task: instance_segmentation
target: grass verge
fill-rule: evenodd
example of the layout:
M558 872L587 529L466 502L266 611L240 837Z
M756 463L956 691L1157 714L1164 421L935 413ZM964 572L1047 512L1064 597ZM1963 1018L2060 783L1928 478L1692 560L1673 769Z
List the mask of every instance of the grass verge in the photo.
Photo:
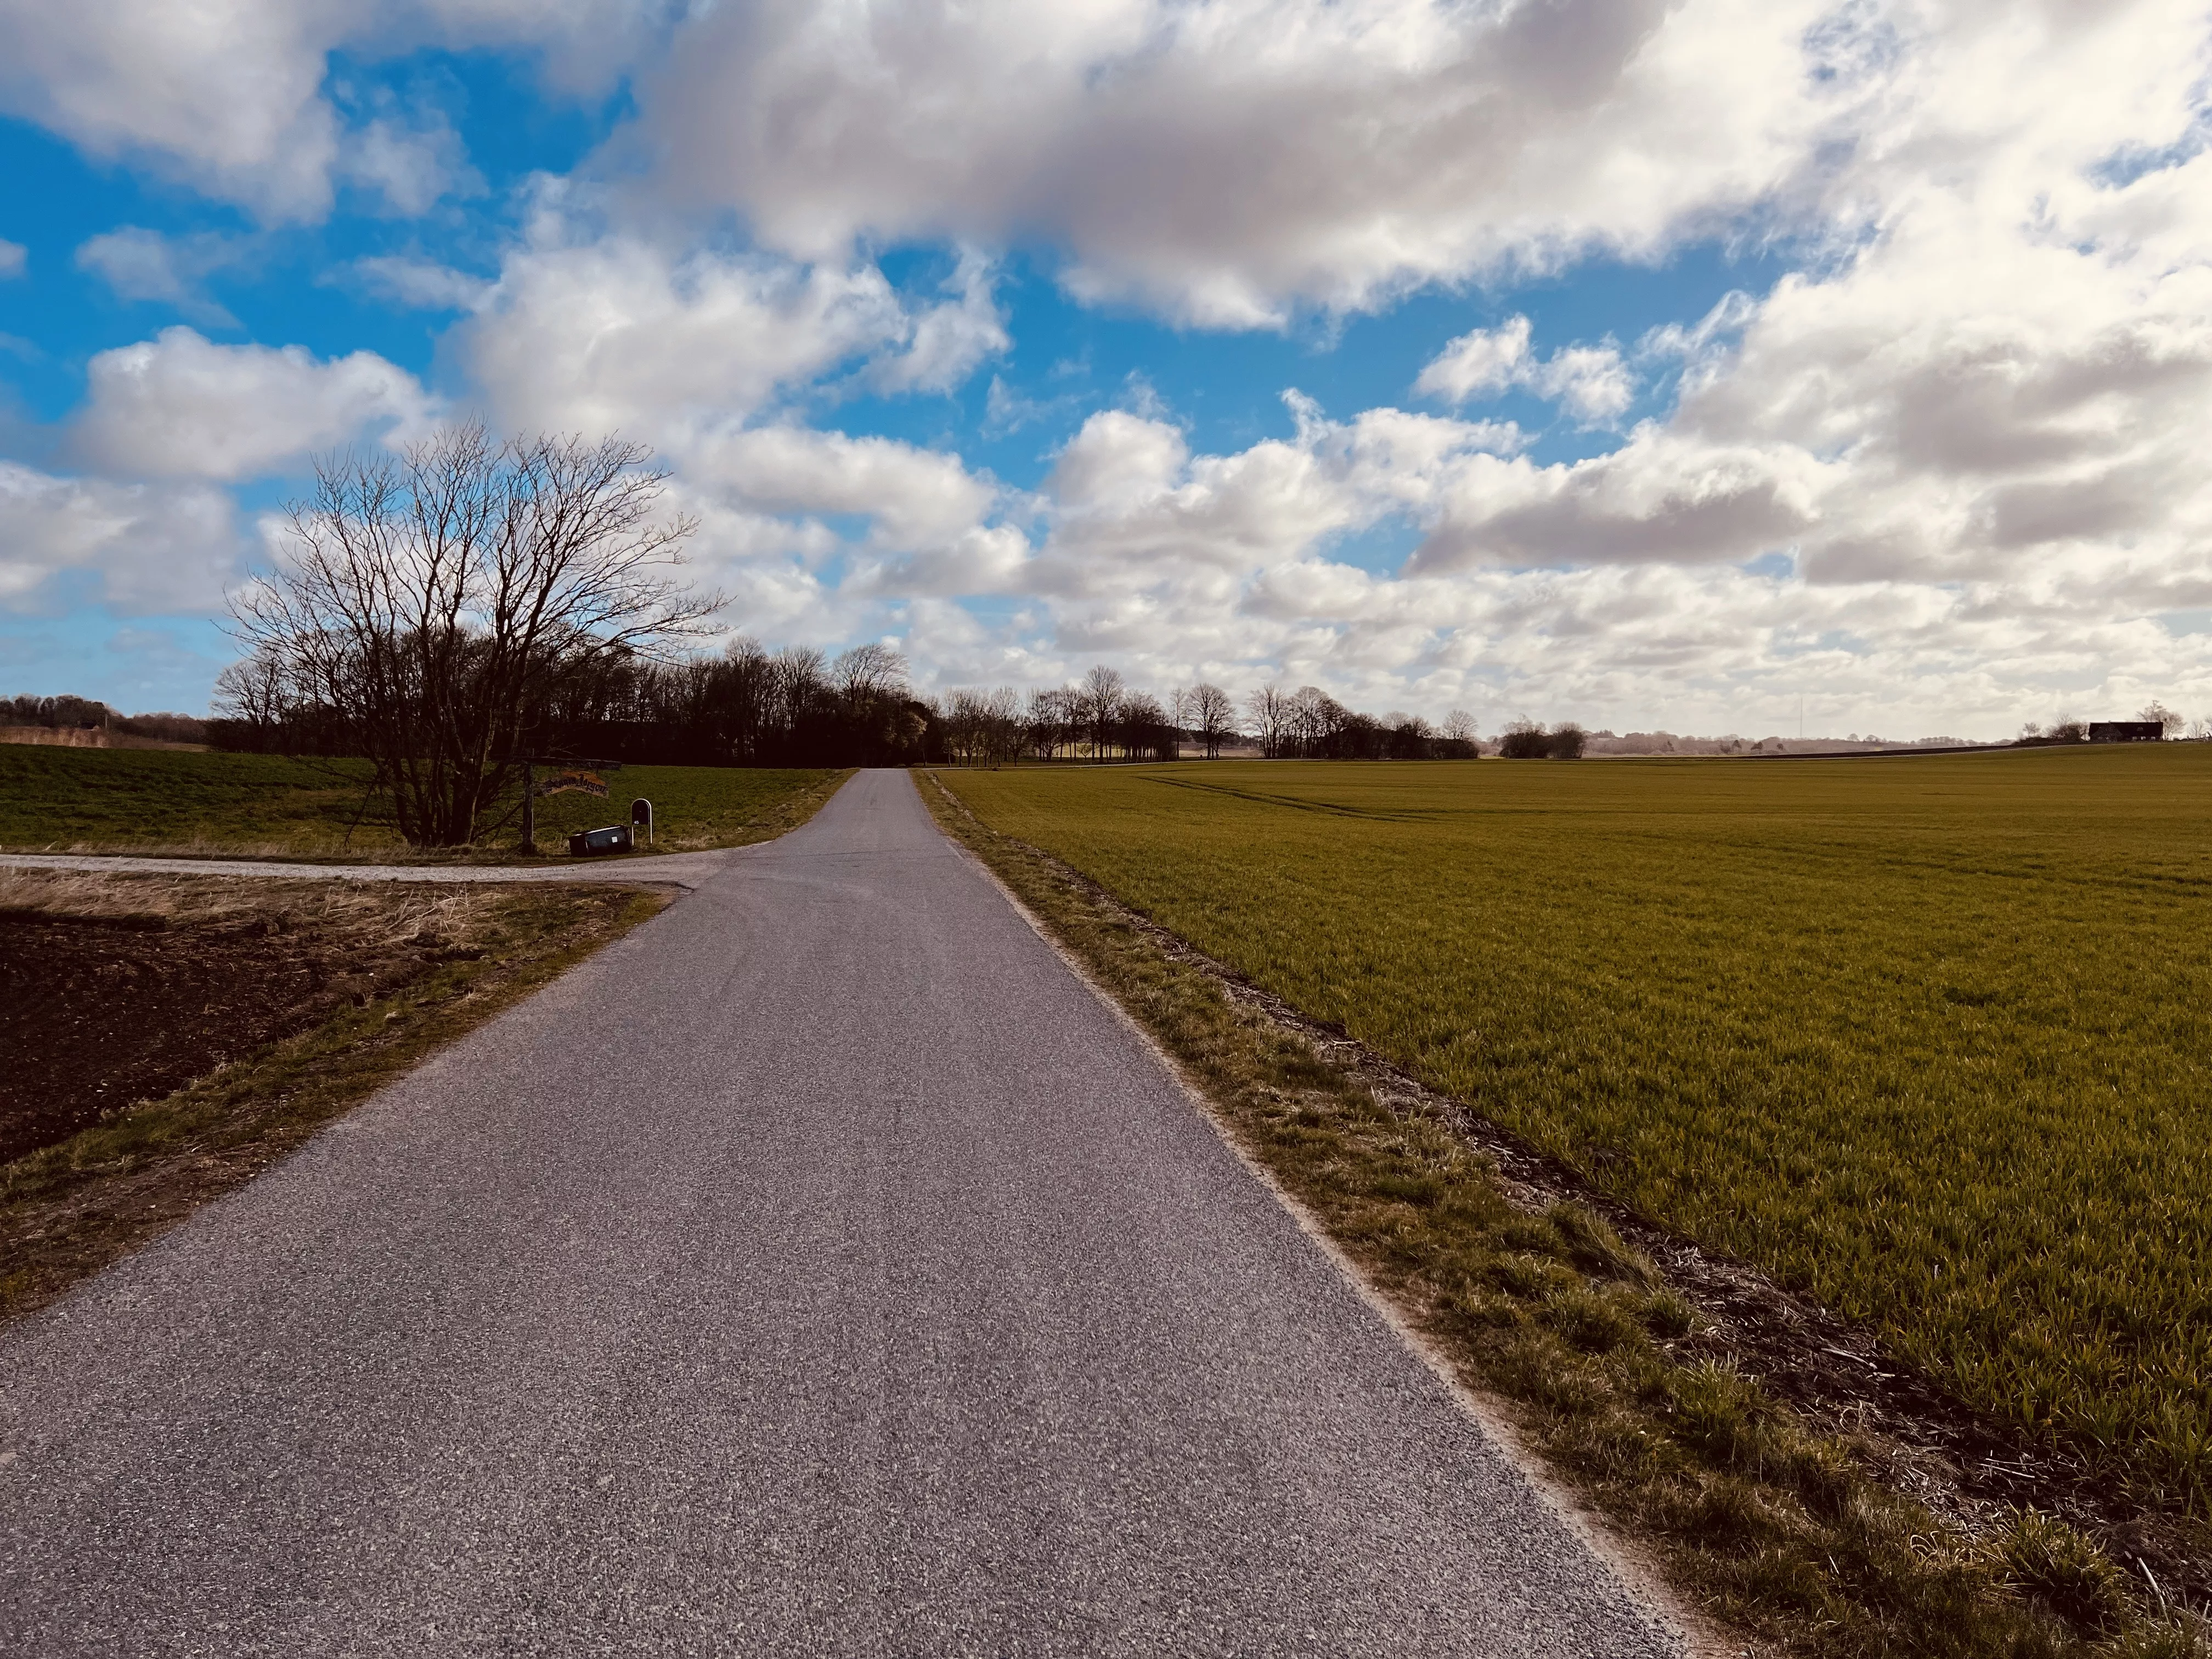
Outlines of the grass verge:
M439 1048L536 990L665 906L667 896L634 888L532 884L489 889L465 919L455 914L461 895L400 889L376 894L379 902L433 907L455 934L436 966L386 996L366 997L311 1029L225 1066L166 1097L131 1107L63 1141L0 1166L0 1322L51 1303L70 1287L244 1182ZM145 908L143 895L121 900L125 909Z
M421 863L513 861L520 827L514 822L475 849L425 854L407 848L392 824L389 802L367 792L372 773L367 762L205 752L83 750L0 744L0 851ZM537 804L539 843L558 848L569 832L627 820L629 799L641 796L655 803L655 852L665 853L750 844L795 828L850 774L849 769L635 766L608 775L608 798L563 792Z
M1225 989L1224 976L1055 859L982 824L930 774L922 793L944 828L977 856L1179 1066L1226 1128L1468 1385L1495 1401L1545 1465L1628 1533L1654 1545L1675 1586L1711 1615L1782 1651L1824 1656L1918 1655L1952 1659L2049 1659L2094 1654L2117 1659L2201 1659L2212 1651L2204 1625L2159 1585L2134 1581L2090 1535L2053 1515L1974 1504L1920 1469L1917 1495L1886 1479L1887 1448L1812 1421L1742 1366L1724 1334L1652 1260L1586 1206L1535 1202L1430 1102L1379 1091L1354 1063Z

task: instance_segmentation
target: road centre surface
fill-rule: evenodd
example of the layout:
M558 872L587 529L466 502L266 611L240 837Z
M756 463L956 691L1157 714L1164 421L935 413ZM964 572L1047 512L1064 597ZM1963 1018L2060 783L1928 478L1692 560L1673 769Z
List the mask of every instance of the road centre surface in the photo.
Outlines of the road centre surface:
M1677 1648L1237 1160L1158 1061L933 825L904 773L864 773L787 838L726 855L681 902L344 1118L297 1156L0 1339L0 1647L37 1653L1664 1654Z

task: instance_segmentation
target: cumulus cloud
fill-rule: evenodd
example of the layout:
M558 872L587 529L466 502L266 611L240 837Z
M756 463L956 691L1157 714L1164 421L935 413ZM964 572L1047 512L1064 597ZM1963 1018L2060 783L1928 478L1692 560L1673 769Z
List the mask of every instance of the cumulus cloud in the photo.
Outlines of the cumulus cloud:
M1027 605L1012 622L982 632L916 616L908 642L918 662L962 684L990 678L1018 657L1029 678L1054 679L1105 658L1155 687L1208 678L1243 689L1266 680L1311 681L1369 707L1474 708L1492 729L1516 714L1758 736L1782 731L1804 698L1810 730L2003 736L2059 696L2131 709L2151 696L2212 708L2206 638L2173 617L2212 603L2204 561L2176 563L2080 544L2036 548L1979 579L1959 580L1937 567L1810 580L1788 560L1749 561L1816 522L1837 475L1787 444L1726 450L1647 427L1610 468L1534 465L1494 434L1392 410L1333 422L1304 405L1296 435L1228 454L1193 453L1179 429L1120 410L1095 416L1065 450L1048 484L1042 542L1009 590ZM1425 530L1420 550L1401 565L1358 538L1396 523Z
M906 324L902 348L879 356L871 368L871 380L881 389L891 392L946 392L964 382L983 361L1008 350L1012 343L992 291L991 269L988 261L972 252L963 256L954 276L944 286L955 297L914 313Z
M17 464L0 461L0 607L19 613L45 611L60 599L63 585L75 581L72 599L86 592L117 609L140 613L205 611L221 607L224 583L239 571L244 550L228 494L199 484L128 483L49 475Z
M1042 586L1066 595L1127 590L1153 580L1199 580L1218 598L1233 595L1237 583L1263 566L1306 556L1346 533L1364 530L1392 515L1431 516L1455 474L1518 447L1521 434L1510 424L1445 420L1392 410L1371 410L1346 422L1331 422L1310 401L1292 393L1288 400L1297 422L1293 438L1265 441L1236 454L1191 456L1181 430L1164 421L1120 410L1093 415L1062 451L1044 488L1053 512L1050 535L1039 557Z
M1540 361L1530 350L1532 325L1528 317L1516 315L1495 330L1475 330L1454 340L1425 368L1415 383L1415 392L1457 404L1519 387L1561 404L1586 424L1597 424L1621 416L1635 400L1636 385L1617 348L1610 343L1571 346Z
M653 243L617 234L580 244L560 241L520 248L507 259L499 282L456 337L459 354L508 424L595 431L619 429L665 441L670 434L746 416L769 403L781 387L805 382L907 338L910 325L896 295L875 268L800 267L774 258L704 251L673 257Z
M430 260L407 256L368 256L354 261L326 279L356 287L377 297L413 309L458 311L476 310L492 295L493 282Z
M19 278L25 275L27 268L27 250L23 245L0 239L0 280Z
M2180 204L2212 200L2212 158L2184 146L2155 151L2160 164L2118 178L2102 162L2190 131L2203 24L2168 6L2133 10L2048 13L2002 29L1968 12L1912 43L1899 81L1926 95L1898 109L1895 131L1862 165L1886 193L1880 231L1826 271L1787 277L1760 303L1733 295L1696 327L1654 331L1644 350L1688 358L1678 406L1664 422L1639 427L1616 452L1569 465L1500 465L1464 478L1413 567L1430 574L1492 565L1740 561L1781 552L1809 582L1993 583L1985 595L2073 587L2100 611L2194 606L2205 591L2212 503L2194 439L2212 415L2212 216ZM1529 362L1523 332L1511 327L1455 341L1423 374L1423 390L1457 397L1516 380Z
M1336 308L1366 306L1413 284L1504 267L1553 268L1589 249L1644 257L1692 226L1768 198L1798 175L1855 87L1813 81L1802 38L1826 7L1802 0L1568 0L1473 8L1436 0L1359 0L1325 7L1261 0L1103 0L1076 9L998 0L962 7L768 3L701 12L645 91L641 141L679 197L741 208L771 244L807 258L836 258L859 237L945 235L994 245L1039 235L1070 250L1078 293L1142 298L1182 319L1232 325L1273 325L1299 300Z
M526 241L508 252L497 281L476 293L473 314L453 337L459 355L508 423L588 430L619 429L673 446L696 434L742 424L784 399L847 375L878 392L945 392L964 381L983 360L1009 346L987 260L963 257L939 300L915 302L895 290L878 268L867 263L808 265L760 252L680 247L605 223L557 191L536 216ZM384 264L373 274L438 291L449 277Z
M99 276L119 300L166 303L204 325L235 327L237 319L204 290L206 278L250 257L250 247L238 240L209 232L176 238L142 227L125 226L90 238L77 249L74 258L77 268Z
M781 425L723 434L686 450L683 472L690 485L720 485L746 504L770 513L867 516L881 544L899 550L942 546L974 528L994 507L999 492L990 481L970 473L958 457L927 451L896 441Z
M421 134L373 124L350 138L324 88L330 53L343 48L370 58L427 46L518 48L537 53L556 84L603 88L665 29L667 0L219 0L184 7L167 0L101 0L81 6L6 0L0 6L0 109L55 131L98 158L140 160L189 185L277 220L319 218L331 205L333 173L349 165L363 179L408 191L422 183Z
M1522 383L1528 365L1532 325L1527 316L1516 316L1495 330L1474 330L1451 341L1443 351L1425 367L1414 385L1418 393L1460 404L1474 398L1498 395Z
M277 471L309 454L378 433L419 428L434 413L433 403L410 374L370 352L323 362L300 347L220 346L181 325L164 331L154 340L98 354L88 368L88 399L71 434L75 452L103 471L138 477L241 481Z
M481 195L486 187L482 177L467 161L461 138L441 111L399 112L389 93L377 101L386 110L347 133L341 143L335 169L339 178L380 198L384 210L394 216L412 217L425 214L443 197Z

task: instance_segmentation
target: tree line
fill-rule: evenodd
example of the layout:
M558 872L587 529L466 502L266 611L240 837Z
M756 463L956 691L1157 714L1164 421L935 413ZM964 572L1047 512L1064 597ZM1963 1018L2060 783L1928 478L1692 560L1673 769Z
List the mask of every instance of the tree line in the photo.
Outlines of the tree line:
M232 596L234 631L246 654L222 674L206 738L217 747L367 760L403 834L418 846L466 845L514 817L530 764L548 758L757 766L1179 759L1188 744L1211 757L1248 742L1269 758L1471 758L1480 752L1473 719L1457 711L1439 728L1416 716L1357 713L1316 687L1264 686L1241 699L1210 682L1155 696L1103 665L1068 686L915 694L898 653L876 642L835 654L799 646L772 652L745 638L711 653L700 649L726 601L675 575L696 521L661 512L668 475L644 447L617 438L497 437L473 422L403 447L318 457L313 493L285 507L283 546L272 570Z
M48 730L106 729L128 735L167 742L194 744L206 741L206 721L191 715L163 712L126 715L99 701L66 695L47 696L23 695L0 698L0 726L41 727Z
M817 766L929 764L999 765L1024 761L1176 761L1189 749L1215 759L1227 750L1247 746L1270 758L1405 759L1473 758L1480 751L1474 720L1457 712L1438 727L1417 716L1358 714L1316 688L1262 687L1241 701L1212 683L1155 694L1131 686L1118 670L1103 664L1066 686L956 690L931 698L913 690L903 656L884 643L865 643L837 654L799 646L772 652L744 637L715 653L657 657L634 650L592 654L544 678L539 696L520 714L511 740L515 750L544 757L579 756L646 764ZM321 693L322 680L297 673L283 652L263 648L227 669L217 684L218 716L207 723L208 739L220 749L336 757L375 753L374 713Z

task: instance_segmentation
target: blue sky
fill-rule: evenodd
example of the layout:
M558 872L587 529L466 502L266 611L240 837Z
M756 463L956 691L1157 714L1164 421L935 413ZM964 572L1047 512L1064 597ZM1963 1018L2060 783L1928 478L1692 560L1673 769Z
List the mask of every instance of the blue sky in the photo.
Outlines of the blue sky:
M674 469L671 506L699 513L698 575L732 595L724 622L773 644L894 641L924 687L1052 682L1108 659L1147 686L1317 683L1356 705L1717 732L1812 729L1995 737L2057 714L2124 714L2150 696L2212 717L2207 502L2188 434L2212 400L2199 148L2203 19L2170 4L2055 18L2025 5L1949 16L1905 7L1530 0L1480 11L1433 3L1107 0L1090 9L661 3L225 0L185 18L148 0L118 0L135 27L0 7L0 691L77 691L135 708L208 707L227 592L283 554L266 520L320 449L400 441L471 412L507 428L621 427Z

